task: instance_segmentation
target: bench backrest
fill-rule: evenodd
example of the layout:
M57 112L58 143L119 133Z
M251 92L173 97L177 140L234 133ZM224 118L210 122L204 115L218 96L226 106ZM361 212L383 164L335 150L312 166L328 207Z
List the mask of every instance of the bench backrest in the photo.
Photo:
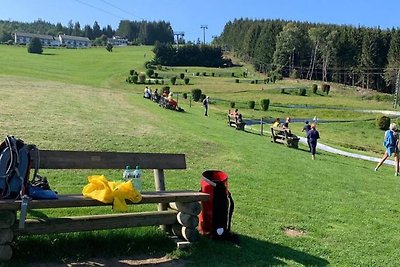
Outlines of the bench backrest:
M149 153L108 152L78 151L62 151L40 150L40 159L39 168L42 169L124 169L127 164L133 167L138 166L142 169L186 169L186 162L184 154Z

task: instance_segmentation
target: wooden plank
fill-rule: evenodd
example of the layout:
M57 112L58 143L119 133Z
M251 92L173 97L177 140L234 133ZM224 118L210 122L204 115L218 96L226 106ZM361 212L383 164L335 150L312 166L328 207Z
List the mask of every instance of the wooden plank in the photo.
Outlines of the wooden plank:
M119 214L95 215L57 218L43 218L32 220L26 220L24 229L13 229L17 235L32 235L41 234L60 233L75 232L110 229L126 228L144 226L154 226L164 224L173 224L177 222L176 213L175 211L165 211L161 212L156 211L152 212L131 213Z
M167 191L165 192L142 192L142 201L138 203L132 203L129 201L126 203L135 205L140 204L161 203L178 202L186 202L207 201L209 198L209 194L193 191ZM28 205L29 209L64 208L75 207L98 206L108 206L112 204L106 204L92 199L86 198L80 194L71 194L69 195L59 195L59 199L53 200L31 200ZM2 199L0 202L0 210L20 210L21 200L16 200Z
M186 169L186 162L184 154L149 153L108 152L82 151L62 151L40 150L40 161L39 168L44 169L119 169L123 170L127 164L133 167L138 165L143 169Z

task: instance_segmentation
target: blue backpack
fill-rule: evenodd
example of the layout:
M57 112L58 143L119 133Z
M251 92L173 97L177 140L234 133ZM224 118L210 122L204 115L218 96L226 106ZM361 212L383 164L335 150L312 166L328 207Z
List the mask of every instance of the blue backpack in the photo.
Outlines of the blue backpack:
M16 199L26 195L30 171L32 165L34 163L35 172L34 177L36 176L38 167L38 151L35 145L27 145L20 139L18 139L13 136L7 136L4 141L0 145L0 199L5 198L12 198ZM36 151L35 164L31 156Z

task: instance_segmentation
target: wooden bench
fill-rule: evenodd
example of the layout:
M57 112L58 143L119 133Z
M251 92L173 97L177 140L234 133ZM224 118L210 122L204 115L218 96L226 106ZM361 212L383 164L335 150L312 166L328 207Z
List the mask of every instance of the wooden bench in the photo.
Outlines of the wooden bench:
M277 127L271 127L271 142L276 143L280 143L284 144L289 147L294 148L298 148L298 143L300 139L296 135L292 134L289 134L288 132L281 128Z
M140 203L132 203L127 200L127 205L157 204L157 210L152 211L140 212L114 213L111 208L109 214L52 218L26 219L24 228L20 229L17 213L21 208L21 200L4 199L0 200L0 261L9 260L12 256L12 243L15 236L24 235L33 235L87 231L107 229L127 228L139 226L161 226L166 230L170 230L174 235L187 240L180 244L196 241L197 235L198 215L201 210L200 201L208 201L210 195L196 191L166 191L164 169L186 169L185 154L134 153L116 152L53 151L45 150L40 152L40 169L118 169L122 171L126 165L134 166L138 165L143 169L154 169L155 192L142 192L142 199ZM57 200L29 200L28 210L34 209L63 208L74 208L112 205L83 197L81 194L70 194L66 195L59 195Z
M245 122L241 121L243 122L237 122L237 120L236 116L232 113L228 113L227 117L227 121L229 126L234 127L238 130L244 130L245 124L246 126Z

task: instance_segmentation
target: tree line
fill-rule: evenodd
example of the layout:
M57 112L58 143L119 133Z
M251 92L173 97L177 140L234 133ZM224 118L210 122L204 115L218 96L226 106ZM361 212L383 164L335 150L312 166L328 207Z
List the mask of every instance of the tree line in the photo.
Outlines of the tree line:
M144 21L135 21L121 20L117 29L115 30L109 25L101 28L97 21L94 22L93 26L87 25L81 27L80 23L78 22L69 21L67 26L64 26L60 23L53 24L40 19L39 19L31 23L27 23L14 21L8 21L0 20L0 42L5 43L13 39L13 33L18 32L24 32L56 36L59 34L63 34L75 36L87 37L91 40L110 38L116 35L127 39L134 44L154 45L155 41L166 42L173 42L174 40L173 32L169 22L161 21L156 22Z
M155 64L170 66L197 66L214 67L218 67L231 66L231 61L223 58L223 52L220 46L200 45L187 45L175 46L171 44L156 42L154 46L153 51L155 55L153 62Z
M226 49L232 50L237 55L253 63L257 70L267 73L273 71L280 71L283 76L330 82L335 82L369 88L384 92L392 92L395 85L398 70L400 66L400 30L395 28L384 30L379 28L361 27L356 27L345 25L321 24L280 20L263 20L238 19L227 23L220 37L214 39L214 43L222 46Z

